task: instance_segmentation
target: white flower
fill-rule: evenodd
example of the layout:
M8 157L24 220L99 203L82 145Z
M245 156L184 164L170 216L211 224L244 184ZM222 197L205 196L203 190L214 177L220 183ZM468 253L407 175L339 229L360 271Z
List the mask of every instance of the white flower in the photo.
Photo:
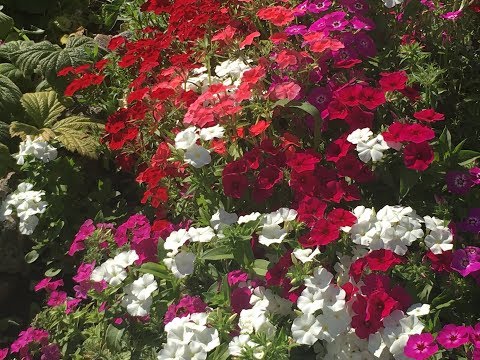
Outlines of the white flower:
M283 229L278 225L272 224L274 225L264 225L259 236L259 243L264 244L262 245L268 246L274 243L280 243L284 240L287 235L287 230Z
M422 317L420 316L428 315L430 312L430 305L428 304L422 304L418 303L411 305L407 311L408 316L409 315L413 315L417 317Z
M346 292L341 288L335 285L331 284L325 289L321 290L321 295L322 299L320 300L322 309L324 310L328 309L334 312L344 309L345 305L345 300Z
M248 346L247 344L251 342L250 340L250 336L247 334L241 334L238 336L233 337L228 346L229 355L239 357L243 354L242 353Z
M440 226L435 229L431 231L429 235L426 236L424 240L427 247L435 254L440 254L446 251L453 249L452 240L453 242L453 237L450 231L447 227Z
M310 287L306 287L302 292L297 301L297 306L303 313L308 314L312 314L316 311L321 309L323 302L322 296L322 292Z
M143 276L136 280L131 284L131 293L135 296L140 300L144 300L148 299L151 295L158 287L157 283L154 278L153 274L144 274Z
M322 328L320 324L314 315L310 314L303 314L294 320L291 329L293 338L297 343L307 345L312 345L318 340L318 336Z
M389 149L388 145L384 140L382 135L377 135L376 137L366 142L361 141L357 143L356 149L358 153L360 160L367 164L371 159L374 163L382 159L384 151Z
M298 213L296 210L287 208L281 208L277 210L277 213L279 213L283 220L283 222L287 222L295 220L298 214Z
M213 229L209 226L206 227L202 227L198 228L193 227L189 228L188 233L191 238L192 243L193 242L201 242L203 243L210 242L215 235Z
M238 325L242 334L250 334L256 331L258 332L268 321L263 308L256 307L254 308L241 310L239 318Z
M177 149L181 149L186 150L193 146L198 138L198 136L196 132L198 130L194 127L190 127L178 133L175 138L175 148Z
M100 282L103 280L113 286L119 285L127 276L127 274L123 266L116 263L114 259L108 259L102 264L98 267L93 270L90 279L96 282Z
M20 233L25 235L29 235L33 234L34 231L39 222L39 218L37 216L33 215L25 219L20 219L19 224L19 229Z
M25 156L33 156L34 158L39 159L46 163L57 158L57 152L56 148L50 145L44 140L40 137L32 140L30 136L27 136L26 140L21 142L19 148L19 153L14 155L17 160L17 165L23 165L25 162Z
M222 228L223 226L227 225L231 225L237 222L238 218L238 216L234 213L229 213L224 210L225 209L220 208L211 218L210 223L214 230L218 230Z
M249 222L255 221L262 215L258 212L253 212L253 213L242 216L239 217L237 223L240 224L248 223Z
M215 138L223 138L225 129L222 126L218 125L214 125L216 126L201 129L199 134L201 139L206 141L211 140Z
M186 150L185 155L185 162L195 167L196 168L200 168L210 163L211 161L211 156L208 150L196 144L193 144Z
M330 342L335 338L346 330L351 320L346 311L341 310L334 312L326 310L328 311L322 311L324 312L316 317L321 327L319 334L319 338Z
M147 299L142 300L133 295L126 295L122 300L122 305L126 308L128 313L133 316L144 316L148 315L149 311L152 304L152 297L145 298Z
M395 5L402 4L404 0L383 0L384 5L388 8L391 8L395 6Z
M444 221L435 217L428 216L424 216L423 218L425 225L428 230L433 230L440 226L444 226L446 225Z
M139 259L139 257L135 250L129 250L120 253L113 258L114 263L124 268L125 268L131 265L137 260Z
M172 231L169 236L165 239L165 241L163 245L166 250L170 250L174 253L173 254L177 253L178 249L181 248L186 241L190 240L190 234L184 229L180 229L177 231Z
M373 132L368 128L364 128L362 129L357 129L354 131L349 135L348 134L347 141L348 141L353 144L357 144L361 142L368 142L371 138L373 136Z
M314 251L310 248L302 249L303 248L296 249L293 251L293 255L299 260L303 263L311 262L314 258L316 255L320 254L320 251L317 246Z
M192 274L194 270L195 255L190 252L181 251L172 258L168 258L168 257L163 260L166 266L171 270L175 277L179 278L183 278L187 276Z
M315 269L312 277L309 277L305 279L305 286L307 286L307 288L310 288L318 290L323 290L327 288L330 284L332 279L333 279L333 275L327 270L324 267L320 266Z

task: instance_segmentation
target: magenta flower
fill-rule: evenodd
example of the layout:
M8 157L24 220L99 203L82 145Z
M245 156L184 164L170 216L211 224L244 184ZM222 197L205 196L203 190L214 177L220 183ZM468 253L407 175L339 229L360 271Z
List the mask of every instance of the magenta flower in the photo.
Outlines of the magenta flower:
M71 278L77 283L80 283L85 281L89 281L92 272L95 267L95 261L91 262L93 263L81 263L79 267L77 269L77 274Z
M204 312L208 305L204 303L200 297L196 296L185 295L177 304L173 303L169 306L165 314L164 319L164 324L171 322L174 318L179 317L184 317L194 313Z
M437 340L440 345L447 349L451 349L456 348L468 342L469 342L470 328L463 326L459 326L452 324L444 326L442 330L438 333Z
M327 0L317 0L309 3L307 7L307 11L311 13L318 13L323 12L329 9L332 3L331 1Z
M72 256L77 252L85 249L84 242L95 230L95 226L92 219L87 219L81 226L76 234L74 239L68 252L68 256Z
M231 307L234 312L239 314L242 310L251 308L250 300L252 293L249 287L237 287L231 292L230 299Z
M236 285L241 282L246 282L248 279L248 274L241 270L236 270L229 272L227 276L227 279L229 286L233 286Z
M330 102L332 98L332 92L329 88L325 87L317 87L312 90L307 96L307 100L313 105L320 111L327 109L328 105Z
M467 247L467 248L454 251L451 266L451 268L459 273L464 277L468 276L471 273L480 270L480 260L479 249L474 247Z
M304 25L291 25L284 29L285 34L289 35L290 36L298 35L302 35L306 33L307 29L308 28Z
M340 3L347 8L349 12L363 14L367 12L369 8L367 2L363 0L341 0Z
M461 16L462 14L462 10L458 10L456 11L444 13L441 17L447 20L455 20Z
M2 348L4 349L0 349L0 360L3 360L7 357L9 349L7 348Z
M448 191L454 194L462 195L467 193L471 188L474 184L471 176L468 172L464 171L449 171L446 175L445 181L446 181Z
M61 354L59 346L56 344L48 344L50 345L43 346L41 350L42 352L42 356L41 354L40 360L57 360L61 359Z
M309 31L323 31L327 32L336 31L342 31L348 25L349 21L345 19L346 13L342 11L335 11L324 16L315 22L309 27Z
M473 233L475 234L480 233L480 208L471 208L468 215L462 222L458 224L460 229L463 231Z
M469 170L470 175L472 178L473 183L476 185L480 185L480 168L478 167L474 167Z
M434 354L438 351L438 345L434 341L433 336L429 333L423 333L421 334L410 335L406 345L404 349L404 354L409 357L416 360L423 360L428 358Z
M50 295L50 296L47 302L47 305L51 307L55 307L61 305L62 305L65 303L67 296L66 292L62 291L53 291Z
M478 323L473 327L471 327L470 336L470 341L474 346L476 348L480 349L480 323Z

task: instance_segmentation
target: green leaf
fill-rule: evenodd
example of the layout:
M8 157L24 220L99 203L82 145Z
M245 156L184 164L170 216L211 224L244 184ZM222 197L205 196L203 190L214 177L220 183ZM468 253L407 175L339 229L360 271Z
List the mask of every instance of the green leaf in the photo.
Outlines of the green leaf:
M49 269L44 273L46 277L53 277L57 275L61 272L61 269L56 269L52 268L50 269Z
M0 144L0 177L2 177L10 170L14 163L13 159L10 154L7 146L1 143Z
M153 275L158 278L163 279L171 279L173 275L172 274L166 267L164 264L158 263L149 262L144 264L138 270L143 273L148 273Z
M13 19L9 16L0 11L0 38L3 38L12 30L14 23Z
M207 360L225 360L229 358L229 352L228 345L229 344L225 343L219 346L212 352L208 355Z
M270 263L269 261L262 259L257 259L254 261L253 268L253 269L257 275L264 276L265 276L268 270L268 267Z
M17 137L17 136L23 139L25 139L27 135L29 135L35 137L41 135L42 135L43 131L31 125L15 121L13 121L10 125L9 130L11 137Z
M23 49L26 49L34 44L34 42L32 41L17 40L15 41L10 41L0 46L0 59L10 62L13 62L13 56L12 56L14 53Z
M122 349L122 338L124 334L125 329L119 329L114 326L115 325L109 324L106 330L105 337L105 341L108 348L113 352L120 352Z
M35 250L33 250L31 251L25 255L25 259L26 263L30 264L34 262L38 259L39 255L39 253Z
M0 75L0 113L9 113L19 106L22 94L20 90L16 84L12 82L9 78L3 75ZM5 121L9 121L11 119L1 118Z
M200 259L203 260L216 260L233 259L234 257L229 248L230 247L224 246L220 246L206 251L203 253Z
M44 92L27 93L22 96L21 101L23 107L26 113L33 123L37 128L52 127L57 119L66 108L59 102L57 94L55 91L46 91Z
M475 160L480 158L480 152L472 150L460 150L458 153L457 158L458 164L462 166L466 166L474 162Z
M19 68L25 75L32 74L36 70L40 63L40 61L53 54L60 52L62 49L57 45L52 44L47 41L41 41L43 42L33 43L26 48L22 48L18 50L11 54L11 58L18 69Z
M414 185L418 182L420 178L420 174L418 172L404 168L403 167L400 173L399 186L399 200L401 201L409 192Z

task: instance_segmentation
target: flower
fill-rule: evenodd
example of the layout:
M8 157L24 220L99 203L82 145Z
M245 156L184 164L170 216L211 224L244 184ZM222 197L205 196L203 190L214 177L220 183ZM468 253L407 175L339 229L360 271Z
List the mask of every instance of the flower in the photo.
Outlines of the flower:
M438 334L436 339L438 343L447 349L451 349L456 348L468 342L469 342L469 338L470 332L469 328L464 326L459 326L452 324L447 324L443 328Z
M464 249L459 249L454 251L452 260L451 264L451 268L456 271L464 277L468 276L471 273L480 270L480 249L475 247L468 247Z
M316 318L313 314L304 314L294 319L291 330L293 338L297 343L307 345L313 345L318 339L322 327Z
M361 142L363 141L358 142L356 149L358 151L358 155L361 161L365 163L369 162L371 159L374 163L382 159L384 151L390 148L384 140L382 135L378 135L372 139L367 142Z
M418 143L420 144L412 143L408 144L404 149L403 154L404 163L407 168L419 171L425 171L432 162L434 158L434 154L432 149L428 142Z
M405 88L408 77L405 71L399 71L395 72L388 73L384 72L380 73L381 77L379 83L384 91L388 91L401 90ZM403 2L403 0L383 0L387 7L392 7L398 4Z
M443 114L435 112L435 110L433 109L425 109L414 113L413 116L418 120L428 122L432 122L441 121L445 119L445 117Z
M480 208L471 208L469 211L468 215L463 221L459 223L459 228L463 231L469 232L475 234L476 234L480 233Z
M182 251L172 257L168 257L163 260L164 264L166 265L169 270L171 270L175 277L179 278L183 278L189 275L193 274L194 268L194 263L196 258L195 254L190 252Z
M143 276L136 280L131 284L131 294L138 298L139 300L143 301L149 298L151 295L158 287L157 283L154 278L153 274L144 274Z
M455 194L463 195L470 191L470 190L474 184L473 180L469 172L465 171L449 171L446 175L445 179L447 186L448 191Z
M388 8L391 8L395 6L395 5L402 4L404 0L383 0L384 5Z
M222 126L218 125L214 125L216 126L201 129L199 135L202 140L211 140L215 138L223 138L225 129Z
M196 168L200 168L210 163L211 161L211 156L208 150L199 145L193 144L186 150L185 155L185 162L195 167Z
M347 141L348 141L353 144L359 144L360 142L364 143L369 141L374 133L368 128L361 128L363 129L358 129L354 131L349 135L348 134Z
M407 356L416 360L423 360L427 359L438 351L438 346L435 344L433 336L429 333L424 333L420 334L416 334L410 335L404 349L404 354Z
M430 250L434 254L439 254L445 251L448 251L454 248L452 242L453 241L453 237L449 229L446 227L439 226L431 231L425 238L425 244Z

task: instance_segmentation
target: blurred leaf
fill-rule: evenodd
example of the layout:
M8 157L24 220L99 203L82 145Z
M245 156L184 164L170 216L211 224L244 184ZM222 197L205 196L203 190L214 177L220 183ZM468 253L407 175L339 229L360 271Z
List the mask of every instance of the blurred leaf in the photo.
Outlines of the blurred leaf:
M0 38L3 38L12 30L14 23L13 19L9 16L0 11Z
M3 75L0 75L0 113L9 113L19 106L22 94L20 90L16 84L12 82L9 78ZM11 119L2 118L3 121L8 121Z
M202 260L216 260L233 259L234 257L229 248L229 247L225 246L221 246L205 251L201 257Z

